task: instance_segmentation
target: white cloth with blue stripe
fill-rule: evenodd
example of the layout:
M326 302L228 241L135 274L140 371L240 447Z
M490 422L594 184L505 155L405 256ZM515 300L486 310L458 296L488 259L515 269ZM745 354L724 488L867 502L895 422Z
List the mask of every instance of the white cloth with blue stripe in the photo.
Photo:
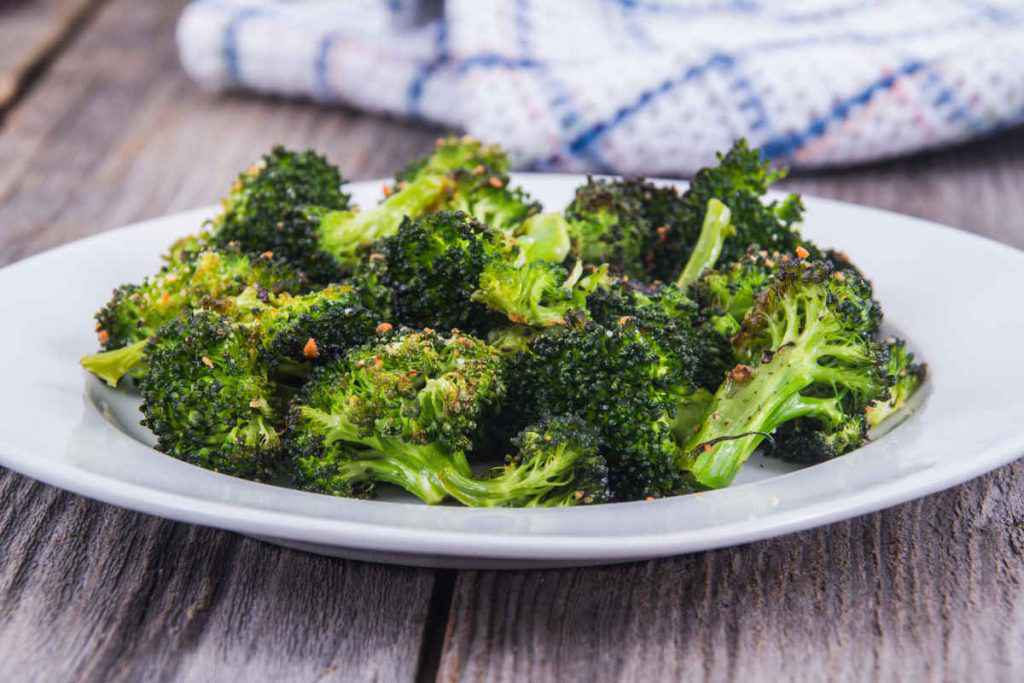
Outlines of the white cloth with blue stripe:
M897 155L974 137L1024 121L1024 3L1012 0L447 0L442 6L427 0L195 0L184 12L177 31L182 63L195 80L211 88L242 88L298 96L435 121L507 146L519 168L674 175L692 172L742 135L772 158L805 167L854 163Z

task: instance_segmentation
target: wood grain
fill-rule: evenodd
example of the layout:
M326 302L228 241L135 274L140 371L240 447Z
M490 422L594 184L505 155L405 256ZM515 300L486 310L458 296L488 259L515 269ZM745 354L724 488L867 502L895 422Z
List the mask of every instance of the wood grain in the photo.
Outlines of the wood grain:
M410 680L414 676L433 578L431 572L342 561L289 551L224 532L165 521L83 499L8 473L0 473L0 675L2 681L49 680L117 681L158 680L210 681L215 680Z
M538 572L470 572L458 576L438 681L682 680L733 681L1012 681L1024 678L1024 463L1016 463L964 486L886 511L828 527L744 547L622 567ZM1024 128L992 139L884 165L791 179L790 189L891 209L958 226L1019 247L1024 245L1024 194L1014 188L1024 187Z
M509 573L473 572L461 575L456 588L445 653L438 680L498 681L631 680L741 681L1014 681L1024 669L1024 593L1020 590L1024 575L1024 465L1016 464L967 485L887 511L808 532L737 548L621 567Z
M69 39L87 18L105 0L6 0L0 3L0 64L0 114L20 95L28 83Z
M439 131L336 109L325 109L301 103L242 97L220 97L202 92L181 72L173 38L174 23L185 1L141 3L119 0L108 4L49 72L27 100L10 114L0 139L0 202L0 265L49 247L125 223L215 202L238 174L275 143L319 149L354 178L379 177L393 172L396 165L428 149Z

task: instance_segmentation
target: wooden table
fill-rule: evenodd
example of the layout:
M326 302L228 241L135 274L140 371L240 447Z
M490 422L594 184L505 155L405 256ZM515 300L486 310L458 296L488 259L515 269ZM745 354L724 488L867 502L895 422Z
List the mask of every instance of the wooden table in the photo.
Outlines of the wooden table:
M627 566L555 571L433 571L350 562L291 552L231 533L162 520L94 502L0 470L0 680L548 680L1021 680L1024 676L1024 465L1016 463L963 486L877 514L749 546ZM172 30L184 0L9 0L0 6L0 266L79 237L133 221L211 203L255 156L275 142L322 149L355 180L386 175L400 163L428 150L439 130L339 109L249 97L219 97L199 92L178 68ZM1019 129L967 146L887 164L794 179L794 189L924 216L1024 248L1024 131Z

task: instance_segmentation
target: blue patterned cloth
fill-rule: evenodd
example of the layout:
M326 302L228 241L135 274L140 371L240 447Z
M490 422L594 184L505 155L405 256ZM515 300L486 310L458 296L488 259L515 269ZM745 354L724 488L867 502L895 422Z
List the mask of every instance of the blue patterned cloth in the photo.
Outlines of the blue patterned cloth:
M242 88L311 98L442 123L507 146L519 168L674 175L692 172L742 135L771 157L796 166L812 167L874 160L966 139L1024 121L1024 2L1007 0L447 0L442 6L422 0L195 0L181 17L178 35L182 63L195 80L210 88Z

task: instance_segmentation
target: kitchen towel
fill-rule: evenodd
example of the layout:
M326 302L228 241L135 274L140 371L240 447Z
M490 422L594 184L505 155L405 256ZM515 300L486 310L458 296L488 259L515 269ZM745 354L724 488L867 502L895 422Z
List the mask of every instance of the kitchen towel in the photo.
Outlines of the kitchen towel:
M308 98L440 123L507 146L518 168L685 176L742 136L769 157L799 167L841 165L889 157L971 138L1024 121L1024 4L1016 0L534 0L214 0L194 0L182 15L177 34L182 63L196 81L213 89L245 89Z

